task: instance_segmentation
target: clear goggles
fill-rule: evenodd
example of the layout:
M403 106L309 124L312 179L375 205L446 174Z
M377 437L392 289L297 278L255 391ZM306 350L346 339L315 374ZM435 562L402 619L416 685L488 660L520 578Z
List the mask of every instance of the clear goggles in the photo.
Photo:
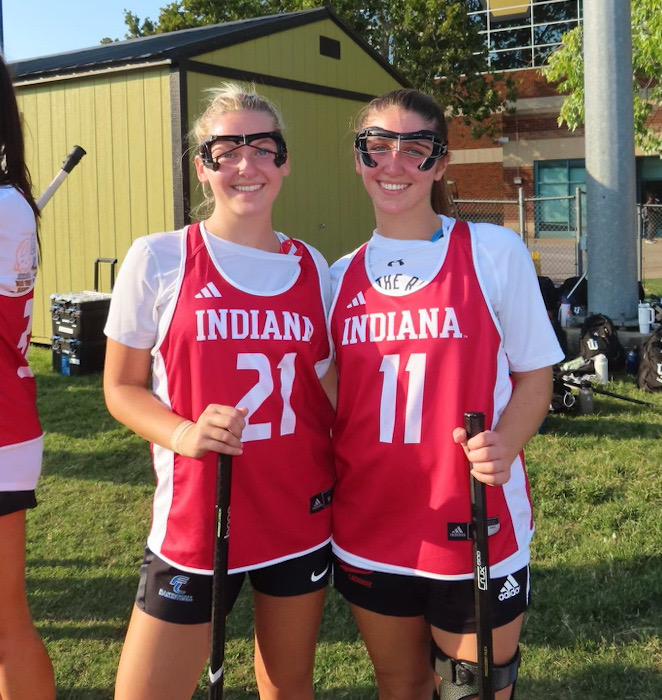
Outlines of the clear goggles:
M266 157L273 156L274 163L278 168L285 163L287 158L287 147L283 137L279 132L262 132L253 134L225 135L214 135L200 145L199 154L204 165L214 170L218 170L222 162L226 161L230 164L234 163L237 155L235 152L242 147L247 146L255 150L255 157Z
M376 167L380 158L393 152L397 152L417 163L417 168L422 171L428 170L433 167L435 161L444 156L448 152L447 144L438 133L430 130L423 130L412 132L398 133L375 127L367 127L357 133L354 145L355 149L360 155L363 163L368 167Z

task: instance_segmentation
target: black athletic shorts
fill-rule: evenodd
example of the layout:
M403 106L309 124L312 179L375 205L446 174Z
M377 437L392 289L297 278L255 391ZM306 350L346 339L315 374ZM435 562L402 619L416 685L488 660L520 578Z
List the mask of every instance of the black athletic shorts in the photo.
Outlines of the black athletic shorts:
M181 624L198 624L211 622L212 575L190 573L170 565L146 547L135 604L144 612L163 621ZM226 609L230 612L239 595L246 573L254 589L265 594L280 597L291 597L316 591L326 587L331 572L331 549L330 544L306 555L270 566L228 576L225 594Z
M402 617L424 616L428 623L444 631L463 634L476 632L473 579L454 581L445 581L415 576L367 571L350 565L336 558L334 564L334 586L351 604L384 615ZM530 588L529 566L512 574L490 580L492 628L508 624L528 608Z
M0 492L0 516L7 515L20 511L35 508L37 504L34 490L28 490L26 491L8 491Z

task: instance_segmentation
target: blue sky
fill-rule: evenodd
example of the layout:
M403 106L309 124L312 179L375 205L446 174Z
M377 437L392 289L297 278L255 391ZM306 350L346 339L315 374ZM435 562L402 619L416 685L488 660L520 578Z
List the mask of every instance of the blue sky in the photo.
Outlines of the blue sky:
M167 5L172 0L0 0L3 18L4 40L4 56L9 61L69 51L97 45L103 37L123 40L125 36L124 12L125 7L143 20L146 16L156 21L161 7Z

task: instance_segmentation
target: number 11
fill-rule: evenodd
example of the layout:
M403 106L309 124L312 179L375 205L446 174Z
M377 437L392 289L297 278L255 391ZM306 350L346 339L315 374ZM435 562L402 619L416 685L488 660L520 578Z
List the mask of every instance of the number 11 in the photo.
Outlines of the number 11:
M421 429L426 357L425 353L412 353L406 364L405 369L409 376L407 390L405 411L404 444L420 443L421 437ZM383 359L379 370L383 375L383 380L380 407L380 442L392 443L394 434L396 413L396 401L400 360L400 355L385 355Z

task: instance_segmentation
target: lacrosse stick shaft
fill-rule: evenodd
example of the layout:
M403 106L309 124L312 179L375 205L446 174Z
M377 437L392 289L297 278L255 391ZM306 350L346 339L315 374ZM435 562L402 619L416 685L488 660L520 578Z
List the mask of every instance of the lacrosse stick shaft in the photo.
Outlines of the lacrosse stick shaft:
M564 385L570 388L576 388L589 387L596 393L612 397L628 402L651 407L656 407L655 404L641 400L629 397L605 390L600 389L595 387L590 383L575 382L563 379Z
M219 453L217 467L216 533L215 538L214 564L212 595L211 646L209 669L208 700L222 700L223 696L224 677L225 633L227 611L225 602L227 585L230 505L232 465L232 456Z
M493 681L493 644L490 612L488 534L486 499L486 485L470 475L471 504L473 537L474 598L475 602L479 696L480 700L494 700ZM484 431L485 413L473 412L464 414L465 424L468 439Z
M82 147L75 145L64 161L60 170L52 181L38 199L36 203L39 210L41 211L51 198L55 192L77 164L86 153Z
M586 272L582 274L582 275L577 282L566 296L566 297L569 301L570 298L574 293L585 278L587 273Z

